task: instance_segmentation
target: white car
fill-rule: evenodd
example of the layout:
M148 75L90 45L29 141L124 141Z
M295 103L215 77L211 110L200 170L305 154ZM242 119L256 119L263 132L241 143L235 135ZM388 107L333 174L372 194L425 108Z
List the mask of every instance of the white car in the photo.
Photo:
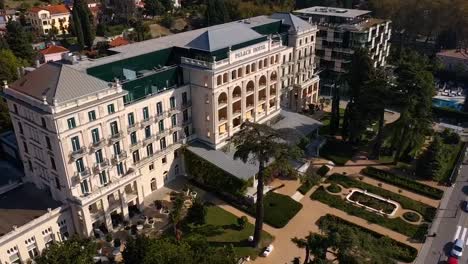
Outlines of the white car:
M274 248L273 245L270 244L264 251L262 255L265 257L266 257L272 252Z
M462 255L463 245L464 247L464 241L461 239L456 239L454 243L450 254L453 256L460 258Z

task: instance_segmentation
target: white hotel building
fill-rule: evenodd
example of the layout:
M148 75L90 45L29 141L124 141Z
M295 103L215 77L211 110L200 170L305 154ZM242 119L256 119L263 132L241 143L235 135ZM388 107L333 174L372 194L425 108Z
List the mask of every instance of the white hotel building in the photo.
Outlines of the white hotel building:
M263 123L278 115L281 107L301 111L318 100L319 79L315 71L314 51L317 28L291 14L282 13L269 16L262 16L145 41L112 49L115 54L97 60L83 60L68 56L62 63L50 62L27 74L13 84L4 83L3 94L7 101L25 171L26 184L2 195L21 197L21 188L30 188L45 195L50 201L30 210L38 215L22 215L21 221L15 221L15 214L11 214L7 222L0 216L0 224L4 226L0 240L0 263L20 263L36 255L52 240L60 240L72 233L90 236L95 228L102 227L112 230L117 220L128 219L130 211L143 207L143 199L177 176L185 174L179 147L195 138L213 149L220 149L245 120Z

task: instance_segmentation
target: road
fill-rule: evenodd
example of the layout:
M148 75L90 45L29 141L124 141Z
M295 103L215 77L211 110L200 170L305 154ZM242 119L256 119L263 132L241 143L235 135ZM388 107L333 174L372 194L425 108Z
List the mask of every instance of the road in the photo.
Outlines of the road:
M468 213L462 210L461 204L466 200L468 200L468 165L462 165L460 168L460 173L455 184L451 189L451 194L442 201L439 210L438 218L434 221L434 225L437 225L435 221L440 221L436 231L435 230L436 236L427 238L426 243L418 258L415 263L420 264L440 264L445 263L452 246L453 241L457 238L462 238L465 242L464 252L463 256L459 259L459 263L468 264Z

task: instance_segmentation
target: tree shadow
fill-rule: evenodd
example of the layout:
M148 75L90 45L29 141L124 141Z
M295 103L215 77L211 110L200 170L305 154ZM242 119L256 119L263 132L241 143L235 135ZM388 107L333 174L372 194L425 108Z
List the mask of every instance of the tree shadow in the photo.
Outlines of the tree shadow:
M194 233L202 235L208 237L220 235L224 233L224 231L223 227L211 225L203 225L205 226L194 227L190 228L190 233Z

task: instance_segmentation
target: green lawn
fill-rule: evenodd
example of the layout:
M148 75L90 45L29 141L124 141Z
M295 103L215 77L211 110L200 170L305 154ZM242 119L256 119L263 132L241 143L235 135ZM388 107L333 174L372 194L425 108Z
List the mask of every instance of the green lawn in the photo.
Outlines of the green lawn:
M291 197L273 192L269 192L264 198L264 212L265 222L277 228L281 228L285 226L302 208L302 204L292 199Z
M332 139L328 139L326 144L321 148L320 152L320 156L332 161L336 164L339 165L344 165L347 161L351 159L354 153L354 151L352 145L346 142L340 140Z
M260 252L249 245L248 241L248 237L254 234L254 226L248 222L243 230L239 230L237 223L237 217L221 208L210 204L207 208L206 222L205 225L199 226L188 225L184 231L184 236L187 237L198 235L202 235L214 246L222 246L232 244L234 247L235 253L240 257L249 255L253 258L257 257ZM263 232L262 246L267 246L274 238L266 232Z

